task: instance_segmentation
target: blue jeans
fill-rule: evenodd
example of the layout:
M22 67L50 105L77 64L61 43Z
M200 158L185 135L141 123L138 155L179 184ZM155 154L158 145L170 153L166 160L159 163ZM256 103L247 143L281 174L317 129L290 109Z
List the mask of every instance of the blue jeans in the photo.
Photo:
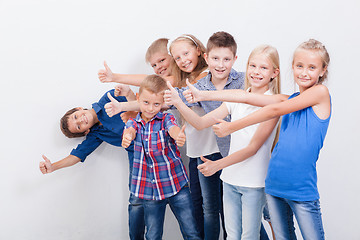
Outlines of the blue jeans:
M143 200L134 196L133 194L130 194L129 201L128 210L128 214L129 234L130 240L144 240L145 228L144 209L143 204ZM133 151L128 150L127 153L128 153L129 163L129 188L130 186L133 166Z
M132 194L130 194L129 201L128 211L129 217L128 216L129 226L129 235L131 240L142 240L144 239L145 229L144 210L143 203L143 199L138 198L136 197Z
M220 229L220 217L223 216L222 201L222 182L220 178L221 171L219 171L212 176L206 177L202 174L199 174L199 178L201 189L202 196L203 200L204 224L204 236L206 240L212 239L217 240L219 239ZM222 155L219 153L215 153L204 157L210 160L215 161L221 159ZM204 163L199 157L198 159L198 164ZM226 232L224 227L224 234L226 239Z
M177 220L179 224L182 235L184 239L201 239L199 232L196 226L194 215L192 202L189 187L186 185L175 195L169 198L162 200L143 200L143 204L145 212L145 220L146 230L145 238L151 240L161 240L162 238L166 206L168 203Z
M253 188L237 186L225 183L223 183L224 188L224 210L226 230L228 235L229 240L237 239L248 240L260 239L260 233L262 222L262 215L264 206L266 201L265 196L264 188Z
M204 238L204 219L203 206L202 208L203 201L199 179L199 172L197 168L198 164L197 163L197 158L189 158L189 169L190 183L190 187L191 197L193 202L195 219L201 237Z
M293 219L293 215L295 215L297 221L303 238L305 240L312 240L325 239L324 234L321 215L320 206L319 200L311 201L294 201L266 194L271 220L274 229L276 240L281 240L296 239L294 223Z

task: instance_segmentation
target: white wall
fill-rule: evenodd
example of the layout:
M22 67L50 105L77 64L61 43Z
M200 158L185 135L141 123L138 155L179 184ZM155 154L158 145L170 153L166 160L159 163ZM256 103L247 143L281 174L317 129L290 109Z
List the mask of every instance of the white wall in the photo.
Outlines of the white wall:
M161 1L69 0L0 0L0 91L2 116L0 121L0 165L0 239L62 240L67 239L128 239L127 206L128 190L127 186L128 166L124 150L104 144L83 163L45 176L37 169L43 153L54 161L64 158L81 140L69 140L62 135L58 126L59 119L65 111L74 106L90 107L112 84L101 84L97 78L97 70L102 67L102 61L106 59L115 72L130 73L151 73L151 69L144 61L144 54L150 42L160 37L173 38L183 33L192 33L205 44L212 33L220 30L229 31L238 41L238 60L234 68L243 71L248 54L256 46L263 43L274 45L280 53L284 93L290 93L294 90L290 69L291 54L297 45L310 38L316 38L325 44L331 54L330 76L328 84L333 100L333 114L327 137L318 163L319 185L325 232L328 239L360 239L360 230L358 226L360 179L359 175L360 163L356 149L359 144L359 101L356 95L360 86L358 73L360 50L359 18L360 3L356 0L330 1L277 1L257 0L251 1ZM178 227L173 217L168 213L164 239L180 239Z

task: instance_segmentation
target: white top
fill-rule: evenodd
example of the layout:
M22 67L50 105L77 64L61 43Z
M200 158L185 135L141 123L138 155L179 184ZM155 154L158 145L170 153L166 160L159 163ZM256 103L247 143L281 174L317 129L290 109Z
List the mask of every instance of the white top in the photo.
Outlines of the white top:
M213 133L212 127L206 128L200 131L194 128L193 126L186 122L185 135L186 133L186 144L187 156L193 158L204 156L218 152L219 150L214 132ZM203 108L199 106L195 106L190 108L200 116L206 115Z
M239 163L230 166L223 169L221 175L221 179L226 183L237 186L250 187L265 187L265 179L271 154L271 150L276 132L276 126L272 133L255 155ZM256 124L234 132L231 136L229 155L246 147L249 143L260 124ZM232 121L242 118L259 109L261 107L258 107L241 103L230 103L226 102L229 114L231 114L231 121ZM264 94L270 95L272 94L269 90Z

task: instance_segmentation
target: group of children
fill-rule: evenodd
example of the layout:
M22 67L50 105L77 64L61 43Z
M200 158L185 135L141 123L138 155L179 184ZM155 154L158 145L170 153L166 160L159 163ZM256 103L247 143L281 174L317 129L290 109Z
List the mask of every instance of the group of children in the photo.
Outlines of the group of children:
M55 163L43 156L44 161L40 163L40 171L46 173L81 162L104 141L117 146L123 146L128 151L130 167L129 230L131 239L162 239L165 208L168 203L178 222L184 239L219 239L221 226L223 227L224 239L268 239L261 220L263 214L272 226L274 239L296 239L293 219L295 214L303 239L324 239L317 185L316 162L325 137L331 114L331 102L328 89L322 83L327 77L327 68L330 60L328 52L322 43L312 39L299 45L294 52L292 66L293 74L300 91L290 96L280 94L280 69L278 52L273 46L262 45L254 49L249 56L245 73L235 71L232 67L236 60L237 45L232 35L225 32L216 32L209 39L206 47L193 35L182 35L174 40L158 39L149 48L146 54L146 61L154 68L155 76L114 74L107 65L99 71L99 79L103 82L115 82L140 86L139 92L136 98L127 86L121 85L105 94L91 109L76 108L67 112L61 121L61 129L67 137L87 136L85 140L65 158ZM186 142L186 154L190 159L187 175L178 147ZM135 114L123 113L136 110ZM277 131L282 116L280 131Z

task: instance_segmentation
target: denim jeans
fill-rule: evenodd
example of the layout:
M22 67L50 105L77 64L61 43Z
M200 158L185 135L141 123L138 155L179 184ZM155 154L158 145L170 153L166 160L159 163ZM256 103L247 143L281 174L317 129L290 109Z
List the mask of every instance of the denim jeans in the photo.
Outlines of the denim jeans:
M260 239L260 234L263 209L266 201L265 197L264 188L253 188L237 186L225 183L223 183L224 188L224 210L226 230L228 235L228 240L239 239L245 240L249 240Z
M274 229L276 240L291 240L296 239L294 223L293 219L293 215L295 215L297 221L303 238L305 240L312 240L325 239L324 234L321 215L320 206L319 200L311 201L294 201L266 194L271 220Z
M201 189L202 196L203 200L204 224L204 234L205 240L209 240L211 239L218 240L220 233L220 217L223 216L222 199L222 182L220 178L221 171L219 171L212 176L206 177L200 173L199 178ZM204 157L210 160L215 161L221 159L222 155L219 153L215 153ZM199 157L198 159L198 164L204 163ZM224 238L226 238L226 232L224 227Z
M130 194L129 201L128 210L128 214L129 234L130 240L144 240L145 228L144 209L143 204L143 200L134 196L133 194ZM128 151L129 165L129 187L130 187L133 165L133 151Z
M186 185L175 195L169 198L162 200L143 200L143 204L145 212L145 219L146 231L145 238L151 240L160 240L162 239L166 205L169 204L170 208L174 214L179 224L183 239L201 239L199 232L196 226L194 215L192 202L189 187Z
M204 220L203 205L202 207L203 201L199 179L199 172L197 168L198 164L197 162L197 158L189 158L189 165L190 187L191 197L192 199L194 208L195 220L201 237L204 238Z
M138 198L136 197L132 194L130 194L129 201L128 211L129 217L128 216L129 226L129 235L131 240L144 240L145 228L144 210L143 203L143 199Z

